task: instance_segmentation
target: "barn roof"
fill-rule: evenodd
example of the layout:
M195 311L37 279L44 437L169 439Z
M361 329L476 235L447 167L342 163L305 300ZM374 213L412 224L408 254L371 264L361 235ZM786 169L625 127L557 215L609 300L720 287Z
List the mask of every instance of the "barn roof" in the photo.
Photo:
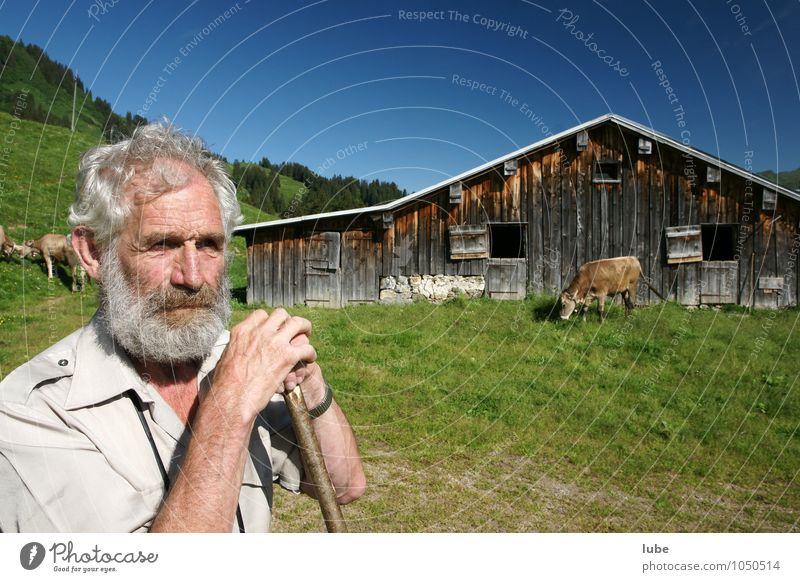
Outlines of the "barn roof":
M390 211L408 204L432 192L477 175L505 162L525 155L533 151L550 145L578 132L595 127L608 121L614 122L619 126L651 138L658 142L674 148L773 190L796 201L800 201L800 194L772 182L747 170L689 146L667 135L613 113L609 113L553 135L491 161L399 199L378 205L288 218L238 226L234 230L234 234L244 234L254 229L270 228L336 217L352 216Z

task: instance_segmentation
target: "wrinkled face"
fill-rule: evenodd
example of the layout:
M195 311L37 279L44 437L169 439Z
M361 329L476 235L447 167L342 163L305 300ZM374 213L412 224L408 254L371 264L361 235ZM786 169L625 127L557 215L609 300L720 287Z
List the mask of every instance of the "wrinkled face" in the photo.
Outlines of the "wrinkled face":
M578 306L577 300L566 292L562 292L560 299L561 303L560 318L563 320L567 320L576 309Z
M230 297L225 267L224 230L216 197L210 184L201 174L187 166L181 166L185 175L177 189L155 196L140 195L132 186L132 210L115 243L103 253L101 261L101 301L106 321L113 336L130 354L140 359L161 362L183 362L200 360L206 356L227 324L230 314Z

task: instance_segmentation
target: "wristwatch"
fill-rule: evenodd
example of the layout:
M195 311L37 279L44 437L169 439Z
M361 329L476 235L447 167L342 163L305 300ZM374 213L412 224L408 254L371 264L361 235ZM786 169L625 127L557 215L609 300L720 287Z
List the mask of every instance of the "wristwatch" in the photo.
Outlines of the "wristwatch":
M314 408L309 410L309 415L312 419L316 419L325 413L330 407L332 403L333 399L333 392L329 384L325 380L325 394L323 400Z

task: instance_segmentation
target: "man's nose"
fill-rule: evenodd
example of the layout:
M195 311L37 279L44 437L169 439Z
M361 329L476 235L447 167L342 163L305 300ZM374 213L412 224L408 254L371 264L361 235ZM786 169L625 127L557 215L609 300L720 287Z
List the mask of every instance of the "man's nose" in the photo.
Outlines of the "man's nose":
M200 255L193 241L187 241L181 248L178 254L175 267L172 272L171 283L174 285L181 286L195 290L199 289L203 284L203 280L200 267Z

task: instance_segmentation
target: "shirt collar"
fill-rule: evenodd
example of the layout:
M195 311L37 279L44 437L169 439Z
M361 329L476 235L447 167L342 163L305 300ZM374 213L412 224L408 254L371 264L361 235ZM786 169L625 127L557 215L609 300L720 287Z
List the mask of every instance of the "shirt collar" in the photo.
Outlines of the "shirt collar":
M95 405L114 398L132 389L136 390L143 402L154 402L148 390L124 350L118 346L102 321L102 317L99 310L84 328L78 339L74 359L74 369L70 389L65 402L65 410L72 410ZM200 383L213 370L229 339L229 333L226 329L216 341L211 353L201 365L198 379Z

